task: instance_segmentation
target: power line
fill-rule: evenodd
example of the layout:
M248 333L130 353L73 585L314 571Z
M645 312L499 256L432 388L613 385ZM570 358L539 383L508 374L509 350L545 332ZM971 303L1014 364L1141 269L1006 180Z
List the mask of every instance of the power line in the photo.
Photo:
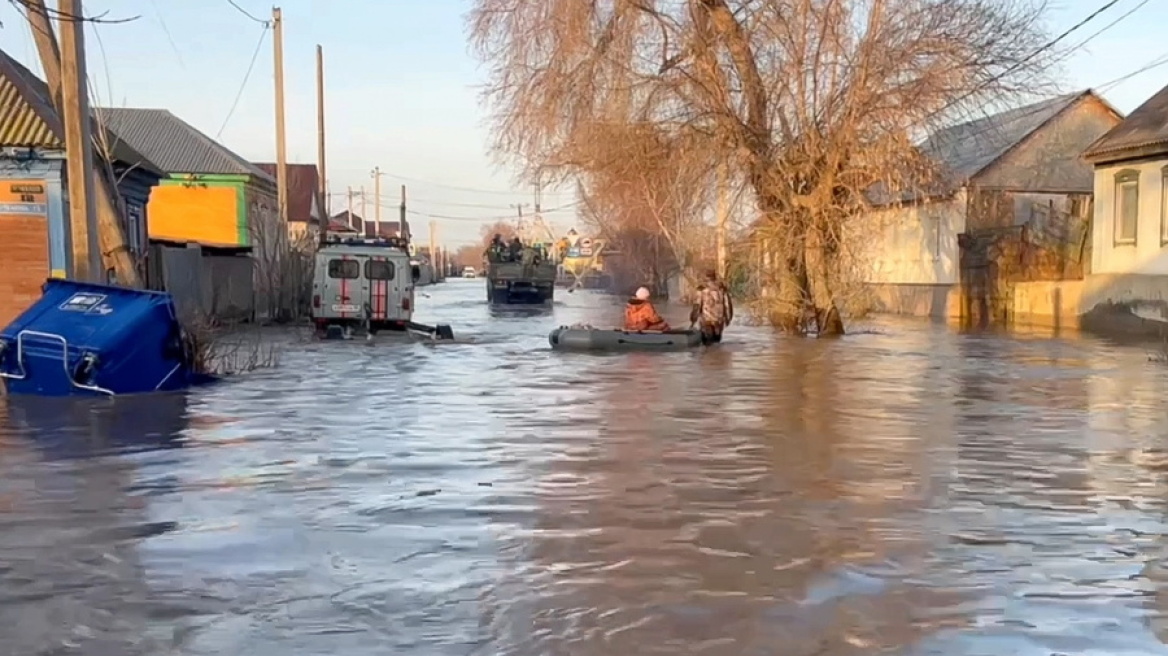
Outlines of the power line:
M251 20L261 24L268 25L268 21L259 18L242 7L234 0L226 0L230 5L240 13Z
M221 126L215 136L215 139L218 140L227 126L235 111L241 99L254 68L268 31L271 27L269 23L265 21L264 25L241 84L230 108Z
M952 108L1013 72L1045 51L1049 50L1076 31L1081 28L1104 12L1117 4L1120 0L1108 0L1107 2L1083 19L1022 59L984 82L976 86L944 106L932 115L942 114Z

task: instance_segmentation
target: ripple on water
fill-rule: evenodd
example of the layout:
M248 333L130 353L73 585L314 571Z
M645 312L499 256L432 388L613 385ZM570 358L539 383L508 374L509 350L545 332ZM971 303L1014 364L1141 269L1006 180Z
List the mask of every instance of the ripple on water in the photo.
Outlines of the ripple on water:
M455 326L460 344L433 344L390 336L368 342L312 342L293 332L268 335L286 343L281 368L248 375L220 386L136 405L0 406L0 637L6 654L428 654L713 654L1165 654L1165 479L1162 405L1168 374L1138 353L1093 342L959 335L931 325L891 322L835 342L784 340L759 329L734 326L724 347L696 353L593 356L551 353L545 335L553 325L617 322L621 309L601 294L565 294L543 314L491 313L481 301L482 281L455 281L428 290L419 314ZM669 308L667 318L684 321L685 308Z

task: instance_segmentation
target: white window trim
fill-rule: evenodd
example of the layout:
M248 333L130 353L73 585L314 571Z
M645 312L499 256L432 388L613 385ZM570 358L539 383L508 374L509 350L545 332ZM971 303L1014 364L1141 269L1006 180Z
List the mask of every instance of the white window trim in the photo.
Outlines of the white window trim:
M1113 220L1113 245L1118 246L1132 246L1137 245L1139 229L1139 204L1140 200L1139 177L1138 171L1130 170L1123 170L1116 173L1114 177ZM1129 238L1121 237L1120 232L1123 218L1122 191L1129 184L1134 185L1136 194L1135 227L1135 234Z

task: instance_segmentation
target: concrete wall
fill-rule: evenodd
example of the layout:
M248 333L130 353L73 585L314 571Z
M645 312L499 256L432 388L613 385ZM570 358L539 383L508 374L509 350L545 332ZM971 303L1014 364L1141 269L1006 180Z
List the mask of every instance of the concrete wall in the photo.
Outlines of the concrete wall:
M1098 332L1124 334L1147 332L1159 333L1168 330L1168 276L1131 274L1095 274L1086 276L1083 281L1047 281L1020 283L1015 286L1014 307L1017 322L1021 324L1074 328L1088 327Z
M1168 159L1155 161L1108 165L1095 170L1095 194L1091 269L1093 273L1106 274L1168 275L1168 252L1163 247L1167 243L1163 221L1168 210L1168 185L1166 181ZM1138 172L1138 198L1139 214L1136 244L1115 244L1116 175L1124 171Z

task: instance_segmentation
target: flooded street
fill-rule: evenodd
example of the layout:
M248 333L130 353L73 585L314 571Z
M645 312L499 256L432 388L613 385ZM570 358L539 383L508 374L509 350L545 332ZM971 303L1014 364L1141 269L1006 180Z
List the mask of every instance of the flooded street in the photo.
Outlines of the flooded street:
M452 280L419 299L418 320L450 322L463 343L432 344L389 337L372 342L312 342L299 333L279 333L282 365L184 396L84 407L12 401L0 410L0 644L5 655L327 655L512 656L945 654L949 655L1168 654L1168 446L1168 365L1149 363L1146 351L1094 341L963 335L918 322L878 323L874 331L835 341L782 339L763 329L733 326L722 348L679 354L552 354L546 333L561 323L615 323L621 309L600 295L559 293L554 311L540 315L489 312L481 280ZM685 308L670 308L665 317L683 324Z

